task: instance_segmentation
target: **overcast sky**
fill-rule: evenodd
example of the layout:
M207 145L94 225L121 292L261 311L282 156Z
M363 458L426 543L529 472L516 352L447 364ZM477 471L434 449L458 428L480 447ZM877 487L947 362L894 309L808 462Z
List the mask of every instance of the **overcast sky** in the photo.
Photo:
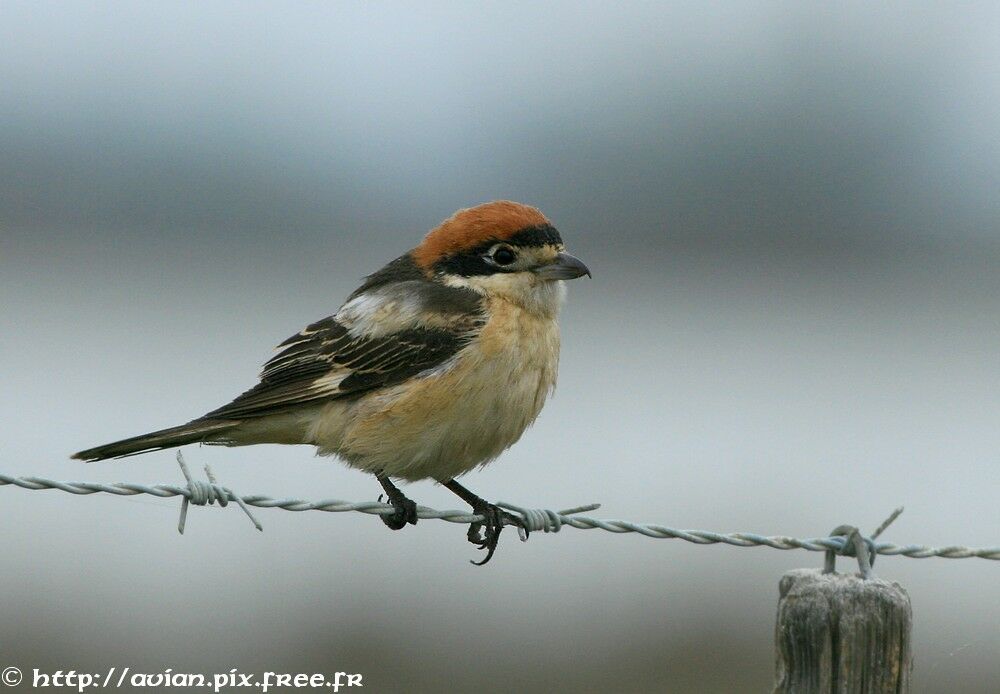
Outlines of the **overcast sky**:
M899 503L908 509L885 537L902 543L996 545L1000 540L1000 395L1000 202L1000 12L996 4L746 3L4 3L0 4L0 407L0 472L68 479L179 483L171 452L88 466L66 459L71 451L189 420L249 387L274 344L335 309L363 276L407 249L454 209L501 197L539 205L595 275L570 287L559 389L535 427L496 464L463 480L484 497L557 508L599 500L602 516L716 530L817 536L844 522L872 529ZM718 692L766 690L778 580L785 570L822 564L820 555L691 545L570 530L521 542L506 536L489 568L473 570L463 528L430 522L392 534L373 518L261 512L263 535L236 511L193 510L185 538L175 535L177 502L87 498L3 488L5 604L0 639L20 665L275 670L366 671L375 690L556 690ZM991 562L882 558L875 571L908 587L915 602L916 692L979 692L998 677L997 568ZM296 446L187 450L192 469L210 461L222 481L240 492L363 500L378 496L375 481ZM419 503L458 506L443 490L422 482L406 489Z

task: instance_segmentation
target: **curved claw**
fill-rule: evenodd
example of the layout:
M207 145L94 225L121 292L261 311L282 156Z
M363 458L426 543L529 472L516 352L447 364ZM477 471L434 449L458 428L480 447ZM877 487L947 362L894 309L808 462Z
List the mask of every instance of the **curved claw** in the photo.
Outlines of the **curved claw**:
M514 525L524 531L526 538L528 530L523 527L521 519L507 512L492 503L484 503L473 509L476 514L484 517L483 521L471 523L467 535L468 541L487 551L487 555L480 561L469 560L473 565L480 566L485 565L493 556L498 545L500 535L505 525Z
M395 509L395 513L388 515L381 515L380 518L386 526L393 530L400 530L408 524L416 525L417 521L417 507L414 501L401 494L397 495L390 494L387 500ZM380 502L384 499L381 494L378 499Z

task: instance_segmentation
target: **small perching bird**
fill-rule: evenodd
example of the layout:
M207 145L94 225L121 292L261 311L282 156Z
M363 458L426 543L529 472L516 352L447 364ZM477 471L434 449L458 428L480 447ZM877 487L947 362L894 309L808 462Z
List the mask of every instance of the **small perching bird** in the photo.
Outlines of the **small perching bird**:
M556 380L560 343L557 317L566 292L563 281L591 274L581 261L565 252L559 233L536 208L508 201L498 201L459 211L428 233L421 244L368 277L335 314L312 324L279 345L279 352L263 366L258 384L229 403L185 424L75 453L74 458L95 461L195 443L235 446L266 443L315 445L319 455L333 455L376 476L397 512L382 519L394 530L416 522L416 506L390 480L436 480L462 498L486 519L469 527L469 539L488 551L481 564L491 559L504 524L518 520L464 488L455 478L492 460L518 440L539 413Z

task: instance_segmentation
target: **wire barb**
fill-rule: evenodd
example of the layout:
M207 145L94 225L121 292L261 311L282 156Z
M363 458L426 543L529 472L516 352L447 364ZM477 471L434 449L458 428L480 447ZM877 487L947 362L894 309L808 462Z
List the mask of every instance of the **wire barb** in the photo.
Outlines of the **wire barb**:
M900 516L904 509L900 505L878 527L870 537L863 537L857 527L848 525L839 526L830 532L831 537L844 537L844 542L839 549L832 548L826 551L823 574L829 574L835 573L836 558L838 554L842 556L856 557L859 565L859 572L863 580L871 579L874 575L872 570L877 554L874 539L880 535Z
M580 506L556 512L551 510L543 509L529 509L505 502L497 502L497 506L519 514L522 522L518 527L519 536L522 542L528 541L528 532L541 531L546 533L559 531L563 525L562 518L570 515L599 509L601 505L597 503Z
M823 574L830 574L835 573L837 555L853 557L857 558L861 577L866 580L872 577L872 568L876 555L873 539L863 537L856 526L842 525L830 532L831 537L840 537L844 540L840 548L831 548L826 551Z
M844 537L830 537L801 539L787 536L767 536L742 532L726 534L703 530L683 530L655 524L640 524L621 520L593 518L576 514L581 511L595 509L595 504L561 512L537 510L546 516L546 526L551 530L568 526L580 529L599 529L616 534L635 533L655 539L678 539L699 545L722 544L738 547L762 546L782 550L802 549L816 552L841 551L845 543ZM106 484L90 482L69 482L37 477L15 477L0 473L0 486L11 485L31 491L53 489L76 495L104 493L120 496L150 495L161 498L180 497L191 498L192 489L170 485L145 485L133 483ZM388 515L397 512L391 505L375 502L353 502L331 499L312 501L290 498L274 498L264 495L238 496L224 489L227 500L242 501L245 507L278 508L288 511L358 512L373 515ZM977 548L962 546L931 547L920 545L900 545L883 542L874 544L875 554L902 556L919 559L933 557L953 559L974 558L1000 561L1000 546ZM418 505L417 517L421 519L438 519L465 525L484 518L467 510L438 510ZM521 508L507 504L507 508L516 512Z
M185 528L189 504L203 506L207 504L212 505L218 500L220 507L226 507L231 499L234 499L250 519L258 531L263 531L262 526L249 509L241 497L237 496L229 489L219 485L209 465L205 465L204 469L209 481L194 480L180 450L176 455L176 459L188 484L187 491L183 498L178 526L178 532L183 535Z
M878 538L903 512L905 507L899 506L884 520L872 534L871 537L873 540Z

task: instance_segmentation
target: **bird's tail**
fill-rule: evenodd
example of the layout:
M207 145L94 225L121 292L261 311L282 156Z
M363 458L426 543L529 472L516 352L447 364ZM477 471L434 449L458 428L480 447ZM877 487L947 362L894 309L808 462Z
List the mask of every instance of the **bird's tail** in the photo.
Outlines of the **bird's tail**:
M92 462L110 458L116 458L198 442L209 441L221 443L225 440L221 433L240 424L240 421L210 420L195 420L186 424L149 433L96 447L75 453L71 458Z

